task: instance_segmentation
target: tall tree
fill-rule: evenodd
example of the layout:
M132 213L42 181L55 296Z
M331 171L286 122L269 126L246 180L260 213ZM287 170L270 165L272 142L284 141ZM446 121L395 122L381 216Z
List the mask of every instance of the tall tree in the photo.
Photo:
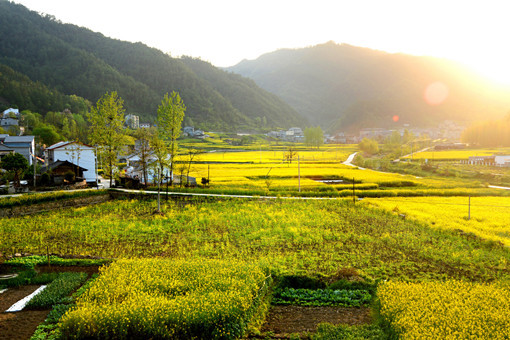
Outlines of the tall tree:
M143 128L135 130L134 136L137 140L135 144L135 154L139 157L142 168L143 182L147 185L149 180L148 177L148 170L150 154L152 150L151 145L153 139L158 133L152 129L154 128L149 129Z
M95 107L92 107L88 117L90 123L89 138L92 143L98 145L102 152L105 161L108 165L110 180L110 186L112 186L113 176L113 168L116 161L118 152L121 148L124 134L123 126L124 122L124 114L123 101L114 90L113 92L104 94L98 101Z
M305 140L305 144L309 145L309 146L318 148L323 145L324 141L324 137L323 132L320 126L316 126L318 127L310 127L305 129L304 134Z
M29 163L24 156L18 153L14 153L3 156L0 164L0 168L4 169L13 174L13 180L16 187L20 187L20 181L25 171L27 171L29 167Z
M180 136L182 121L183 121L186 108L179 94L173 91L170 96L167 93L158 108L157 115L158 130L162 138L168 139L169 143L170 161L170 184L174 184L172 183L174 164L174 159L177 154L178 144L176 139Z

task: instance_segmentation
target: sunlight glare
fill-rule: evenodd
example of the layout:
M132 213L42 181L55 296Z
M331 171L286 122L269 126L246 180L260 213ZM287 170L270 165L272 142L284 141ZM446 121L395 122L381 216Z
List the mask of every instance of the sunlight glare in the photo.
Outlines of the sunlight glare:
M449 90L447 86L441 82L437 81L430 84L426 87L424 94L424 98L427 103L432 106L440 105L448 98Z

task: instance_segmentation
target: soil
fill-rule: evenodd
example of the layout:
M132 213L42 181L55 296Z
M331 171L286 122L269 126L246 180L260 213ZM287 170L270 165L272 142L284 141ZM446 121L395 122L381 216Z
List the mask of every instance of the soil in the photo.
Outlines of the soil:
M261 330L263 334L271 334L271 338L288 338L289 334L296 333L304 334L309 333L313 333L316 331L318 324L326 322L333 324L343 324L354 325L370 323L372 320L370 308L366 307L357 308L353 307L310 307L294 306L272 306L266 321Z
M5 292L0 294L0 340L23 340L30 339L38 325L42 323L46 318L50 310L23 310L19 312L5 313L6 310L15 303L35 291L40 286L34 285L27 285L16 288L10 288ZM35 271L44 273L49 272L86 272L89 277L93 274L98 272L98 266L37 266Z
M36 311L25 311L6 313L4 312L15 303L33 292L40 286L37 285L29 285L15 288L10 288L0 295L0 339L5 340L29 339L32 335L39 324L43 322L50 310Z

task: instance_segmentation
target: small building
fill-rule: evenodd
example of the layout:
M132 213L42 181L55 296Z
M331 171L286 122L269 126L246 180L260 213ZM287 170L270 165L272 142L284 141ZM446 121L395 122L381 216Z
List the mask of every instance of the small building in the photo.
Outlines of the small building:
M510 155L499 155L501 156L495 155L497 156L494 156L495 165L497 166L504 167L510 167Z
M33 164L33 159L35 152L35 136L11 136L3 134L0 137L0 144L2 144L6 147L14 151L14 152L22 154L27 160L30 166Z
M491 166L495 165L495 156L470 156L468 159L468 164L473 165L482 165Z
M94 147L77 142L71 141L57 143L45 149L45 153L46 163L49 164L59 161L67 161L80 167L84 168L83 176L87 183L95 183L97 179L97 167Z
M129 114L125 116L125 125L128 127L132 129L138 129L140 126L139 119L139 115Z
M7 131L12 127L18 127L19 125L19 120L16 118L6 117L8 118L0 118L0 127L6 131Z
M14 152L14 150L4 145L0 144L0 162L2 158L2 157L9 154L13 154Z
M41 168L41 173L49 173L52 179L53 184L59 185L64 184L65 175L70 172L74 173L78 180L84 178L84 172L88 170L88 169L78 166L75 164L68 161L57 161L50 164L46 165Z
M187 126L183 128L183 134L186 136L193 136L194 134L194 127L188 126Z
M18 109L10 108L5 110L4 110L0 116L0 118L4 118L13 117L18 118L20 117L20 113Z

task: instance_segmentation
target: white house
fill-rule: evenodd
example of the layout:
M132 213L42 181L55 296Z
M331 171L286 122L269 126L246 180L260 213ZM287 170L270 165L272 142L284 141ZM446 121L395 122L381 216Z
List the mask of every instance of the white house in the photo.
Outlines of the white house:
M496 166L506 167L510 167L510 156L508 155L503 155L499 156L497 155L493 157L495 157L495 160Z
M11 114L15 114L13 115L17 118L19 118L20 114L19 110L18 109L10 108L3 111L2 116L4 117L0 117L1 118L7 118L11 116Z
M96 182L97 176L95 151L94 147L76 142L70 141L65 142L59 142L45 149L45 156L48 164L58 161L68 161L84 169L83 176L87 182Z

